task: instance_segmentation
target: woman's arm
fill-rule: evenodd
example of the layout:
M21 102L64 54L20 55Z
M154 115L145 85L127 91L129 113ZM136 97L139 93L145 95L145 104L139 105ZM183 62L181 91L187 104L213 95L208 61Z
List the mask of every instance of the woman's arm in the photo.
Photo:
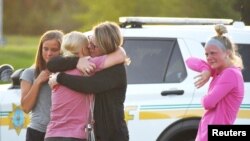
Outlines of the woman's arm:
M124 49L121 47L119 47L116 51L109 54L107 56L105 60L103 65L103 69L113 66L117 64L119 64L125 62L126 57L126 53Z
M42 71L36 79L35 79L33 84L30 82L26 80L21 80L21 84L20 82L21 88L21 106L23 110L25 113L29 113L33 108L36 104L37 99L39 94L39 91L42 85L48 81L49 77L49 72L47 71Z
M53 58L47 63L47 67L50 72L60 72L76 68L77 63L79 58L77 57L66 57L58 56Z
M213 109L218 103L220 101L226 96L228 95L233 88L237 87L238 82L236 81L239 80L240 80L235 73L235 72L229 69L225 70L224 70L220 77L218 77L216 83L214 83L212 84L212 88L209 89L208 94L205 95L202 100L202 104L205 109Z
M121 47L120 46L117 50L111 53L104 55L91 58L87 57L81 57L78 62L77 65L77 69L79 69L83 74L88 75L89 75L94 72L98 71L102 69L108 68L115 65L119 64L124 63L127 57L126 54L125 50ZM92 63L94 64L91 64Z
M195 84L196 88L199 88L206 84L209 81L210 77L211 76L212 76L214 72L208 63L201 59L199 58L191 57L186 60L186 63L188 67L189 68L194 71L199 72L200 72L200 74L196 76L195 77L196 80L194 84Z
M209 80L211 75L211 72L209 70L205 70L203 71L198 75L193 78L196 79L195 83L194 83L196 88L199 88L206 84Z
M81 76L76 76L70 75L63 73L59 73L57 77L57 82L69 88L79 92L88 93L95 93L95 94L111 89L118 87L119 87L122 85L127 85L126 74L125 67L123 63L122 63L103 70L96 73L95 75L87 77Z
M203 60L199 58L193 57L191 57L186 60L186 64L188 67L189 68L194 71L201 72L205 70L211 70L211 67Z

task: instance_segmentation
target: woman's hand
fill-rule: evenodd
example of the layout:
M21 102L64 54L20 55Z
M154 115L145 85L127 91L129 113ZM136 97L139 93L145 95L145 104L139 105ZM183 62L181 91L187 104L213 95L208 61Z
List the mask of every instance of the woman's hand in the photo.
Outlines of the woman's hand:
M87 57L83 57L79 58L77 65L77 69L79 69L84 75L88 75L92 73L95 69L96 68L95 64L91 62L87 59L91 58L89 56Z
M59 73L58 71L57 73L55 73L51 74L49 79L48 83L50 86L52 90L57 84L58 86L57 77Z
M202 72L198 75L193 78L196 79L197 79L194 84L195 84L196 88L199 88L206 84L208 82L211 75L211 72L207 70L206 70Z
M48 81L50 74L51 73L47 70L42 70L38 76L35 81L39 83L37 84L42 84Z

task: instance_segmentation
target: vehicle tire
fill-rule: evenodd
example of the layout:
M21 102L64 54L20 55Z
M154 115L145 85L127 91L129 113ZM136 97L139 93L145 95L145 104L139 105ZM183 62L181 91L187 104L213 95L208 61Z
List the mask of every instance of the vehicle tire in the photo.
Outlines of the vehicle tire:
M7 64L4 64L0 66L0 80L4 82L8 82L12 80L11 79L10 77L14 70L14 69L11 65Z
M197 118L193 119L187 119L179 121L173 125L169 128L164 131L157 140L158 141L194 141L195 139L198 128L199 122L200 122L200 118Z

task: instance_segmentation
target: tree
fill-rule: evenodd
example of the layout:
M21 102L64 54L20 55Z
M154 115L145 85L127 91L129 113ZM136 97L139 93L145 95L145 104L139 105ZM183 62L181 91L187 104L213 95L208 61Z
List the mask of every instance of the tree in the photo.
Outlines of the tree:
M73 30L87 31L91 29L93 25L106 20L117 22L120 16L137 16L170 17L191 17L214 18L230 18L238 21L241 18L246 21L250 18L246 15L249 13L249 4L248 0L135 0L128 0L124 1L114 0L41 0L4 0L4 22L3 27L4 33L11 34L32 34L39 35L49 29L60 29L66 32ZM236 10L235 5L241 6L244 5L244 8ZM241 10L242 15L240 15L240 10Z
M234 4L236 10L240 12L241 16L240 20L244 21L245 24L250 25L250 15L249 17L250 9L250 4L249 0L238 0L235 4L235 6Z
M23 1L17 0L4 0L4 29L5 33L12 34L27 34L40 35L47 30L52 29L58 29L62 30L66 32L79 28L83 23L77 22L74 18L74 14L79 12L77 10L82 8L83 6L78 4L79 0L70 1L68 0L21 0Z

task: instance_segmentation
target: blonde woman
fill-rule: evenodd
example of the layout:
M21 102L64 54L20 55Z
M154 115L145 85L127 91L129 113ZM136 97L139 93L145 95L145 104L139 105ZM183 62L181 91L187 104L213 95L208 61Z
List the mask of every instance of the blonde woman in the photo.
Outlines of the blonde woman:
M126 77L126 72L124 62L96 73L95 75L88 77L74 76L63 73L59 73L56 79L58 83L76 91L88 93L94 93L95 97L94 115L95 123L95 131L97 140L104 141L128 141L129 139L128 131L124 115L124 103L126 95L127 82ZM109 22L103 22L93 27L93 35L90 39L89 50L91 57L94 57L114 52L122 46L123 42L123 38L121 34L119 26L116 23L107 21ZM88 72L92 69L81 62L85 58L81 58L79 62L78 60L79 58L57 58L50 61L49 66L48 66L50 70L55 71L66 69L71 69L76 67L85 72ZM62 64L72 64L67 66Z
M52 96L51 119L48 125L46 134L45 141L58 141L62 140L73 141L86 141L87 137L87 126L89 122L90 106L93 101L93 94L89 93L78 92L70 89L62 85L56 85L53 89ZM64 35L62 44L61 49L62 47L63 56L68 57L73 57L75 56L80 57L89 56L89 49L88 51L89 42L86 36L80 32L74 31ZM87 60L94 64L95 68L94 72L107 68L116 64L124 62L126 56L124 51L120 48L114 52L107 55L106 54L96 57L91 57ZM85 76L82 72L77 69L73 69L65 72L67 74L78 76ZM87 75L93 75L93 71L92 73Z
M243 69L242 61L234 45L229 38L224 35L227 31L226 27L222 25L216 25L215 29L218 35L211 38L206 42L205 47L205 53L207 61L204 61L193 57L188 59L186 62L189 68L195 71L201 72L201 74L197 76L199 78L195 83L196 87L198 88L204 85L208 81L210 76L212 77L207 94L202 98L202 105L205 110L205 112L201 120L196 138L196 141L207 141L208 137L208 125L213 125L217 124L222 125L232 124L234 123L244 96L244 82L241 70Z

